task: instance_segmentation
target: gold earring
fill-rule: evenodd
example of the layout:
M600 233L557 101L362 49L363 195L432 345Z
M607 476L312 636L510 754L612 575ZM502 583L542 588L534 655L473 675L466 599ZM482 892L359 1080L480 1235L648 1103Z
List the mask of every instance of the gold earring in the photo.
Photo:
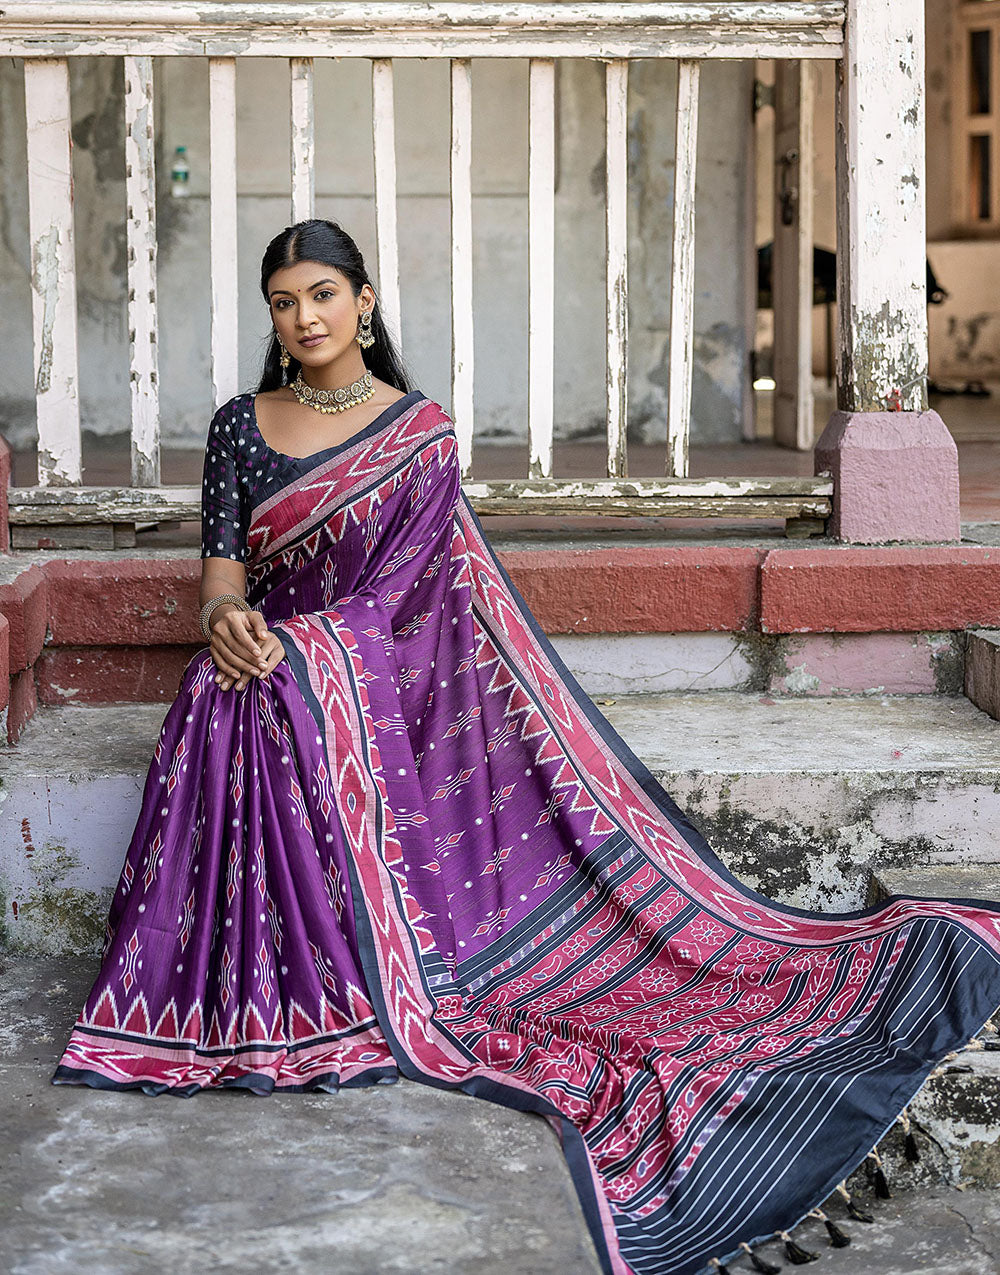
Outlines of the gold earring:
M361 313L361 321L360 326L355 338L362 349L367 349L374 343L375 337L371 330L372 316L372 311L366 311Z
M290 357L287 350L279 338L277 339L282 352L280 358L280 364L283 370L286 372L290 364Z

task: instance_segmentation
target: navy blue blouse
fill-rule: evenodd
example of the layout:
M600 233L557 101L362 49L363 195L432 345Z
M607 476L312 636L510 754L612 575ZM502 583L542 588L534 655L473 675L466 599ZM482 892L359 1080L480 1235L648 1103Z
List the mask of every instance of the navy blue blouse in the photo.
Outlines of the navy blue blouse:
M251 418L252 400L251 395L237 395L219 408L213 417L208 432L204 462L202 486L201 557L214 556L245 562L250 516L255 503L254 497L270 462L263 441L254 429Z

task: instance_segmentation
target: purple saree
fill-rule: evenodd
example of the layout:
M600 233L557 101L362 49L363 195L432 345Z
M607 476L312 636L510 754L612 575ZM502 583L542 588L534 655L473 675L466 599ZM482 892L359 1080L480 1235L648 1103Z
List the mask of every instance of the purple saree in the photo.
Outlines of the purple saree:
M249 393L219 408L210 427L204 477L203 553L246 560L248 594L287 652L268 679L223 692L207 648L192 659L163 722L108 922L100 969L52 1081L187 1096L206 1088L333 1090L408 1077L544 1115L560 1137L603 1268L610 1275L693 1275L802 1220L866 1157L944 1054L965 1043L1000 1004L1000 907L977 901L893 899L878 908L826 916L771 903L738 882L578 687L510 584L461 492L453 423L439 405L413 390L347 443L298 460L271 451L258 431Z

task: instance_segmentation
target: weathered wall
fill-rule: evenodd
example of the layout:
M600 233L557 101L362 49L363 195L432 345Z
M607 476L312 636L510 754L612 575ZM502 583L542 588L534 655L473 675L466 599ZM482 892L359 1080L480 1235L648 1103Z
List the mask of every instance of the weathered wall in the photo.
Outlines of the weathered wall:
M939 379L1000 379L1000 262L995 239L968 238L956 233L953 216L952 111L954 41L953 18L955 0L926 0L928 29L927 58L927 197L928 255L938 280L950 295L942 304L929 308L929 332L931 375Z
M525 436L527 405L527 62L481 59L474 64L476 360L477 427L483 436ZM196 59L160 59L156 65L159 345L164 443L200 445L213 407L209 360L208 95L206 66ZM107 434L128 427L128 385L125 279L122 73L120 59L72 59L71 78L80 335L80 377L83 427ZM749 63L715 63L705 67L701 113L694 404L694 441L739 439L745 375L743 208L747 170ZM556 218L556 430L562 436L603 428L605 326L603 144L603 63L570 60L560 64ZM450 400L448 145L448 67L430 60L396 59L399 220L404 355L418 385L447 406ZM663 438L668 319L675 66L646 60L633 64L630 97L630 425L641 438ZM254 385L269 325L256 276L264 245L289 219L287 70L282 63L246 58L238 66L240 388ZM16 59L0 65L0 307L7 320L0 350L0 428L16 446L34 436L22 70ZM355 237L375 274L369 63L361 58L317 62L317 214L339 220ZM169 166L175 144L188 146L192 195L180 201L169 194Z
M945 240L928 244L928 255L939 281L950 294L942 304L929 307L929 336L932 376L961 381L969 379L1000 380L1000 254L996 240Z

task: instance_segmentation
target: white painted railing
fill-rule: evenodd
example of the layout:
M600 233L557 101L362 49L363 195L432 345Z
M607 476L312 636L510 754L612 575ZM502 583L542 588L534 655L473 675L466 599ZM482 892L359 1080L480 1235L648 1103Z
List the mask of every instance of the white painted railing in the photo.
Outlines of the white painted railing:
M38 484L10 490L11 520L25 545L41 525L123 525L199 515L199 489L161 486L156 317L156 243L153 156L153 58L196 55L207 58L210 110L211 371L216 403L238 392L236 324L236 59L248 55L286 58L289 64L292 220L314 215L314 59L347 56L371 59L377 265L382 310L389 331L402 340L397 236L393 56L448 58L451 70L451 198L452 404L467 492L486 512L591 510L612 513L744 513L820 519L829 512L832 485L826 478L688 478L692 375L695 169L700 63L706 58L838 58L843 54L845 5L838 0L738 2L448 2L231 3L196 0L138 4L117 0L6 2L0 14L0 54L24 57L38 434ZM472 57L529 58L529 473L524 481L481 482L472 475L474 302L472 272ZM77 378L76 302L69 164L69 58L87 55L125 58L128 284L132 433L131 488L83 487ZM607 400L607 477L569 482L553 477L555 60L566 56L606 62ZM627 479L627 87L631 58L673 58L679 61L665 479Z

